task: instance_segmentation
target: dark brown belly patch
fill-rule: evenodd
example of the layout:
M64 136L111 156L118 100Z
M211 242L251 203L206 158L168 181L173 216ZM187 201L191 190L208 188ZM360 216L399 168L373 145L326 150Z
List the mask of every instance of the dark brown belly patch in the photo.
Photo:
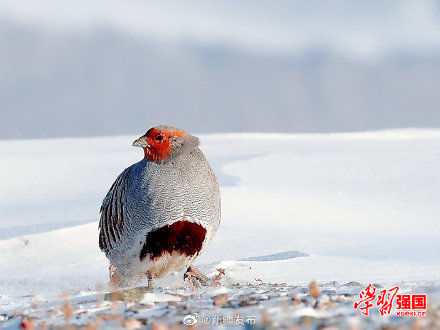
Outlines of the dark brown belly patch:
M161 256L165 253L177 252L191 257L200 251L207 231L201 225L183 220L160 228L154 231L150 232L146 235L146 241L143 246L140 253L140 260L143 261L148 254L151 260L155 259Z

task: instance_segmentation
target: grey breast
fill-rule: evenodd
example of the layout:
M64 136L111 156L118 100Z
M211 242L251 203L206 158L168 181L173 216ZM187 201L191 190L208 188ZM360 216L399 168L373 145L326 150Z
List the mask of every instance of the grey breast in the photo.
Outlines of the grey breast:
M136 169L130 173L130 177L136 176L131 183L134 189L128 189L127 204L127 210L130 215L130 230L136 231L141 230L154 230L168 223L187 217L198 220L203 225L213 229L217 227L220 217L220 193L216 178L213 172L200 149L196 148L168 162L152 162L145 160L137 164Z

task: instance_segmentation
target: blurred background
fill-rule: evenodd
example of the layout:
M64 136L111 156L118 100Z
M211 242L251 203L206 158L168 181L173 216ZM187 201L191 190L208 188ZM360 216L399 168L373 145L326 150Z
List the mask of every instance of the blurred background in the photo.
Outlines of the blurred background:
M407 127L440 127L440 1L429 0L309 1L277 0L150 1L82 0L1 0L0 7L0 139L137 134L156 124L171 124L197 133L220 132L318 132L355 131Z

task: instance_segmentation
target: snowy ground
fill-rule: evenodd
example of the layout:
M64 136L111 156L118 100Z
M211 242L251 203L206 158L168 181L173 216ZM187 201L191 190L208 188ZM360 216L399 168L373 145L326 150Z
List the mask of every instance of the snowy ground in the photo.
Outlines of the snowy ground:
M422 287L437 288L440 283L440 226L437 218L440 213L440 130L391 130L378 132L337 134L233 134L201 135L202 147L217 174L222 188L222 224L212 244L196 263L206 272L213 275L219 267L225 268L224 288L208 293L213 295L224 289L234 296L233 283L239 283L242 291L247 284L276 283L304 289L314 279L320 284L336 281L341 284L354 281L362 285L351 293L356 294L369 283L376 283L389 288L396 285L407 288ZM33 302L48 304L57 300L63 292L79 298L104 286L108 279L107 260L98 248L98 212L101 201L115 178L121 171L142 157L141 149L130 147L135 136L9 141L0 141L0 311L10 316L15 311L27 311ZM182 290L184 285L180 274L157 283L166 290ZM150 293L162 297L163 291Z

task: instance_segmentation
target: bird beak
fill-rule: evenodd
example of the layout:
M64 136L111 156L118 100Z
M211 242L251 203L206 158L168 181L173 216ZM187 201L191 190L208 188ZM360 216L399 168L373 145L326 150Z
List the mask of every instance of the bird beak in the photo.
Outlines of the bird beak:
M134 141L132 145L135 146L145 148L149 148L150 146L146 141L144 137L142 137L138 138L138 139Z

